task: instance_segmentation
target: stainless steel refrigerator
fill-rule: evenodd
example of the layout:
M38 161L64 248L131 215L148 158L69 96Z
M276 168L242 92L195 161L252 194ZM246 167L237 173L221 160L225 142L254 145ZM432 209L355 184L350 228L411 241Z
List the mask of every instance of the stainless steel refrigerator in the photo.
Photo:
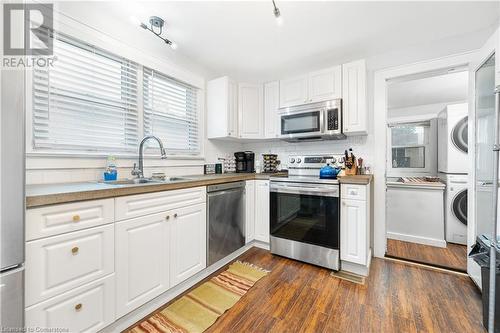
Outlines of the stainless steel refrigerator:
M24 247L25 181L25 95L25 86L24 71L20 69L14 70L2 70L1 75L0 152L0 284L0 329L24 327Z

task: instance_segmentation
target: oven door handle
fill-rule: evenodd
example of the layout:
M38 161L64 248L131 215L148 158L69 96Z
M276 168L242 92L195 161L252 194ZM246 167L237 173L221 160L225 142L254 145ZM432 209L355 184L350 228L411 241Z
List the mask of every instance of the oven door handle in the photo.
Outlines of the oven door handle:
M339 191L338 186L331 186L325 187L309 186L301 185L299 186L289 185L271 184L270 188L270 192L279 193L298 194L311 195L331 197L339 197Z

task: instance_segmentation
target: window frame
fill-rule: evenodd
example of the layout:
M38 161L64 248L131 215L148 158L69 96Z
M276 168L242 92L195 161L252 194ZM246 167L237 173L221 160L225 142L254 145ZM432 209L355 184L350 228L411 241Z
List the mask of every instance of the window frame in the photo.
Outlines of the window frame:
M432 159L436 152L436 148L431 141L437 129L435 118L430 120L418 121L400 121L387 124L387 177L398 177L407 175L418 176L434 175L437 170L433 170L434 166ZM424 168L394 168L392 165L392 148L417 148L420 147L424 147ZM412 125L413 123L415 126L422 125L426 127L425 136L425 144L413 144L392 146L392 128L403 125Z
M205 127L204 106L204 84L205 80L170 64L159 61L155 57L141 55L138 60L136 51L115 41L106 40L107 47L103 47L99 42L101 38L99 32L87 34L84 38L75 38L76 31L61 31L64 35L103 50L137 63L137 124L138 144L144 136L143 80L143 74L144 66L153 69L180 82L184 82L196 88L196 96L197 104L196 109L198 125L198 149L197 153L186 154L182 152L169 151L167 155L170 160L204 160L205 145L204 140ZM62 158L74 157L82 159L72 166L84 168L88 165L95 165L94 159L112 155L124 159L136 159L139 152L82 150L39 148L34 148L33 117L33 70L28 68L25 72L25 123L26 133L25 148L27 157L37 158L36 166L51 165ZM169 163L161 160L157 149L145 149L144 154L145 158L158 160L158 164L164 165ZM111 51L113 43L119 45L118 49L125 52ZM177 78L177 73L182 77L194 82L194 84ZM129 53L134 56L130 57Z

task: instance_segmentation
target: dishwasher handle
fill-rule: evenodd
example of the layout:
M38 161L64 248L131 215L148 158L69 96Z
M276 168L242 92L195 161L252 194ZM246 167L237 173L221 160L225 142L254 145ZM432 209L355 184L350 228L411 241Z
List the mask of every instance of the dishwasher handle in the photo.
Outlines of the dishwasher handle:
M226 183L214 185L207 186L207 193L222 191L236 189L244 189L245 187L245 182L243 181L238 181L236 182Z

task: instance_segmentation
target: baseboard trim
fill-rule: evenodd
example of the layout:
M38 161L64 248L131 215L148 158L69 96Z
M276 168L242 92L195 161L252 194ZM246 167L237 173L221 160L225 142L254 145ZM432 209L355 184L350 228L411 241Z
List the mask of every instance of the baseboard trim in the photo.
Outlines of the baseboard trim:
M412 260L404 259L388 255L387 255L382 259L386 260L399 263L406 265L419 267L422 268L441 272L454 274L462 276L466 276L469 277L469 275L465 272L445 267L441 266L435 266L421 262Z
M392 239L410 242L420 244L433 246L437 247L446 248L447 244L445 240L438 239L418 236L404 234L391 232L386 232L387 238Z
M115 320L114 322L98 332L121 332L145 317L183 293L201 281L222 268L253 247L257 247L269 250L269 244L254 240L248 243L244 246L211 266L206 268L178 285L172 288L131 312Z

